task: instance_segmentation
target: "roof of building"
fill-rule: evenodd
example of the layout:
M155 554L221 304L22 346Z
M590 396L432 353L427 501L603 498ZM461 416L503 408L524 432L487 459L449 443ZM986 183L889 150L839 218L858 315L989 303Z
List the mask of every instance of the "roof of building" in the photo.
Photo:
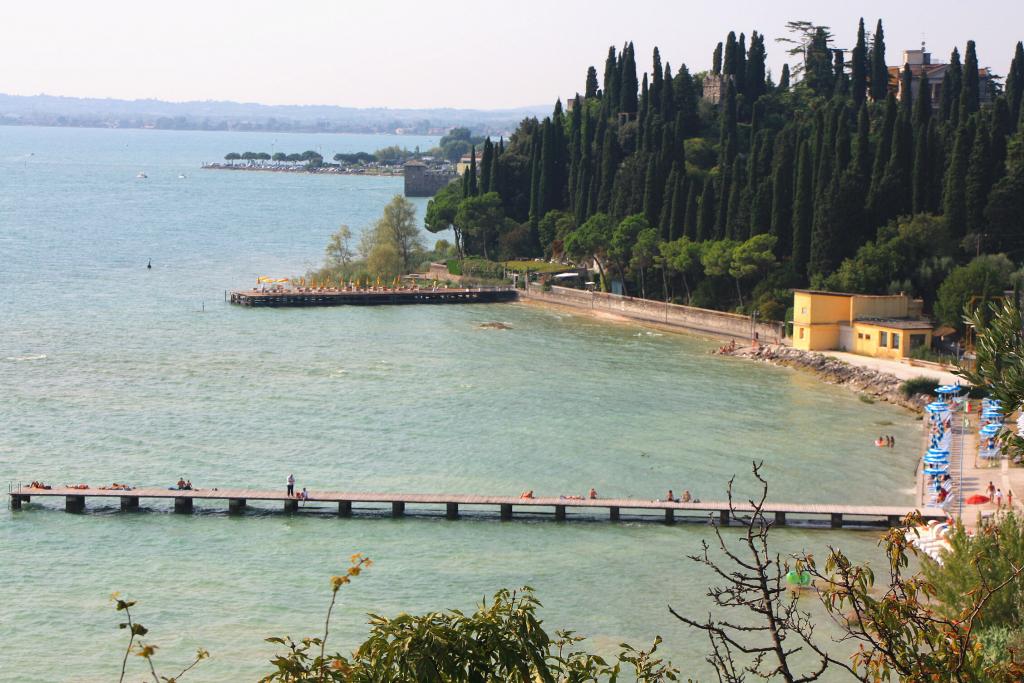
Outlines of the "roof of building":
M405 162L404 166L426 166L426 164L421 161L413 159L406 162Z
M932 330L933 324L930 320L901 318L858 318L854 322L858 323L890 328L908 330L914 330L923 329Z
M881 295L848 293L819 290L805 289L793 289L793 293L801 293L852 298L852 297L867 298L890 298L900 296L907 296L904 294L889 294Z

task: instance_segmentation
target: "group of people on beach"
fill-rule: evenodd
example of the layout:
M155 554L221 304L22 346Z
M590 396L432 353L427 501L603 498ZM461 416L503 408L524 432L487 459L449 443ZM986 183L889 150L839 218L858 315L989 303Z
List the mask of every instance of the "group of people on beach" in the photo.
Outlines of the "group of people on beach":
M1000 488L996 487L992 481L989 481L986 491L991 502L995 504L997 510L1001 510L1004 504L1004 495ZM1013 493L1011 488L1005 497L1006 507L1011 510L1013 509Z
M895 444L895 437L891 435L881 435L875 440L875 445L879 447L883 447L894 448Z

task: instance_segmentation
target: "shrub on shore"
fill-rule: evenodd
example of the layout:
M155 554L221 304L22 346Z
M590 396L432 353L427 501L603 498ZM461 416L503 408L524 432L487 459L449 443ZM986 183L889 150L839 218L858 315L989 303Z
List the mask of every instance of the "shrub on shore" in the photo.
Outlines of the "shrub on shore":
M934 394L939 385L937 381L928 377L920 376L904 381L900 386L901 393L908 399L915 395L924 394Z

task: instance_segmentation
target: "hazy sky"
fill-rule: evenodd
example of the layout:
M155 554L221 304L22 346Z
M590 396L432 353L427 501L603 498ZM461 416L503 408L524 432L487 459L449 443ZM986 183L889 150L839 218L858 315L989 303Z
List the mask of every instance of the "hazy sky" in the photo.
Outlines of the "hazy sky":
M931 52L945 61L952 47L976 39L980 62L1005 75L1016 41L1024 38L1024 3L1019 0L902 2L843 2L749 1L710 2L627 0L559 0L502 2L458 0L178 0L158 2L143 0L4 0L0 20L0 93L182 100L222 99L279 104L331 104L352 106L497 108L548 103L582 89L588 64L601 68L608 46L633 39L641 68L649 68L651 50L656 44L673 68L685 61L693 72L709 68L713 47L730 29L763 32L768 38L769 64L776 78L785 57L782 46L773 42L790 19L805 19L832 26L840 48L854 43L857 19L863 15L870 30L881 13L884 23L889 64L898 64L902 49L918 47L924 34Z

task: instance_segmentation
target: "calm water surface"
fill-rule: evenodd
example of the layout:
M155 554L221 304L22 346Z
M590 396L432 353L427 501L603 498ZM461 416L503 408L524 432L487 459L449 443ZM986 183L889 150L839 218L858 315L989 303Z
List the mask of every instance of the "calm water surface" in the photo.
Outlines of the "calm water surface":
M401 179L199 171L199 163L233 151L370 151L393 143L429 148L436 140L419 138L0 128L0 479L169 485L183 475L199 486L281 487L293 471L300 487L511 494L581 494L593 485L600 494L657 498L669 487L716 499L732 475L749 491L749 461L764 458L775 500L909 503L918 430L913 416L777 368L709 355L714 343L522 305L248 311L223 304L224 289L250 285L258 275L291 275L319 263L326 238L342 222L362 229L401 188ZM52 504L34 505L19 513L0 512L0 680L108 681L118 669L121 634L107 596L116 590L140 600L139 616L158 645L166 676L200 644L212 652L197 680L254 680L272 653L263 636L314 633L328 598L328 578L353 552L365 552L378 564L344 592L333 643L345 651L360 641L366 614L471 606L500 587L535 586L550 628L575 628L606 650L625 640L641 646L662 633L665 652L688 673L708 677L704 641L673 620L664 605L704 613L707 575L686 559L710 533L707 526L464 519L358 517L342 521L323 513L287 517L266 510L231 519L215 504L181 517L158 505L150 514L130 515L94 505L85 516L66 515ZM877 533L785 530L775 536L780 551L817 550L836 540L860 557L873 557ZM897 436L896 451L874 449L870 441L882 431ZM479 329L480 323L498 320L510 330Z

